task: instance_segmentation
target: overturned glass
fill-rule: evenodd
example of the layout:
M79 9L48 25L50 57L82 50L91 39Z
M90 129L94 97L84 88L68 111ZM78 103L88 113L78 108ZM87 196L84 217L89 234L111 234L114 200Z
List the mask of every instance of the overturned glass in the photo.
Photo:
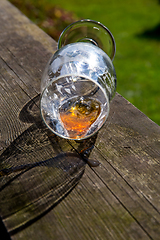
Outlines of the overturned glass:
M49 129L56 134L63 138L79 140L90 137L98 131L104 125L109 113L109 103L114 96L116 89L116 73L112 61L115 54L115 41L110 31L105 26L98 22L91 20L82 20L69 25L62 33L58 42L58 50L49 61L44 71L41 82L41 97L40 106L42 118Z

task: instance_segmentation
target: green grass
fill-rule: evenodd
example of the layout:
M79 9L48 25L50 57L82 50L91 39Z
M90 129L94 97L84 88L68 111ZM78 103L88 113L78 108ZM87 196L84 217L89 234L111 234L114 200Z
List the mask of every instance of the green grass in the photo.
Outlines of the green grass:
M115 38L117 51L113 63L116 69L118 85L117 87L117 91L155 122L160 125L160 44L160 5L158 0L121 0L94 0L90 1L82 0L44 0L40 1L36 0L11 0L19 2L23 8L23 12L57 40L59 34L67 24L78 19L88 18L99 21L109 28ZM32 2L31 7L33 9L27 9L25 2ZM44 26L51 25L48 31ZM56 5L60 8L53 8L51 7ZM32 12L36 12L37 16ZM53 19L49 21L49 17ZM38 6L37 8L32 6Z

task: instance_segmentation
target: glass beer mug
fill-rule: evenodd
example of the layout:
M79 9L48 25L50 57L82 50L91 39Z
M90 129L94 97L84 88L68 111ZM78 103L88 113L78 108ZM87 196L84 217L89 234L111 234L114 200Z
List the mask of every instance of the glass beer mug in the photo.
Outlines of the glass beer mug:
M94 134L104 125L109 113L109 104L115 93L116 89L116 75L114 67L112 63L115 53L115 41L110 31L105 26L98 22L90 20L81 20L68 26L62 33L58 42L58 50L49 61L44 71L41 82L41 95L40 108L42 118L49 129L54 133L64 138L78 140L85 139L92 136Z

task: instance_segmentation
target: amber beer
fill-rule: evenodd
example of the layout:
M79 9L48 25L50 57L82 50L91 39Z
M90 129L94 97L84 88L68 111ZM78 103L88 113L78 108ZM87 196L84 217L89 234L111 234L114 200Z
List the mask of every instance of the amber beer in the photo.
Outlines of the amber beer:
M72 138L76 139L85 136L93 123L95 122L99 115L101 111L101 105L99 101L91 98L80 97L80 98L70 100L65 103L61 106L59 111L60 119L61 121L68 133L70 138Z

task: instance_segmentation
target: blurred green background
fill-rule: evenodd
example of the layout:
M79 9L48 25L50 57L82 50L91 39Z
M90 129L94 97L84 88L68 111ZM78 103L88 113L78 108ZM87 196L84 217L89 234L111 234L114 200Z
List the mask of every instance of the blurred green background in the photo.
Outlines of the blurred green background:
M117 87L117 91L139 109L155 122L160 125L160 1L158 0L108 0L94 0L90 1L82 0L40 0L9 0L15 5L34 22L57 41L62 30L69 24L77 20L86 18L98 21L104 24L112 33L116 42L116 54L113 63L116 69L118 85Z

